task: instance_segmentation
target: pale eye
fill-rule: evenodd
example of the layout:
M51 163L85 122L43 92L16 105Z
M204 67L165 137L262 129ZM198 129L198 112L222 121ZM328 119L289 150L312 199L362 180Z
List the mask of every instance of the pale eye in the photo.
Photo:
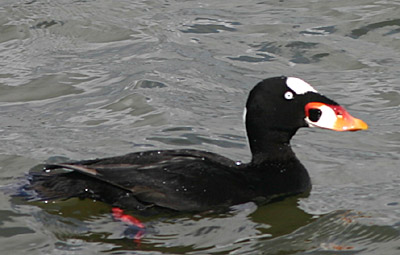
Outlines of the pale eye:
M284 94L284 98L288 100L290 100L294 98L293 92L289 91L288 91Z

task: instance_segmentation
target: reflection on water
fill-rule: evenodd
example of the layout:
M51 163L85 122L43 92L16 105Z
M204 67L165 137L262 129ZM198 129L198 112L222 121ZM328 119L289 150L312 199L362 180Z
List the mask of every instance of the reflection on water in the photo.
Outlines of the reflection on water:
M82 93L84 91L74 86L79 82L76 82L65 75L50 75L38 78L25 84L18 86L0 85L1 92L0 99L1 102L25 102L48 99L50 98L74 94Z
M71 199L63 201L54 201L28 202L20 197L13 198L13 204L18 205L18 213L12 213L13 217L25 217L30 215L50 232L53 237L63 242L66 246L70 245L77 248L76 240L94 243L98 242L112 244L113 250L136 249L152 251L160 251L170 253L178 253L211 248L209 252L224 252L234 250L243 246L243 242L253 242L257 240L270 240L286 235L314 221L313 217L297 207L298 197L293 197L258 208L255 204L249 203L232 207L228 213L212 213L165 215L148 217L138 216L146 226L147 230L138 247L138 243L124 236L124 230L128 227L120 222L113 220L111 216L111 207L100 202L88 200ZM25 234L36 233L30 227L21 228L18 234ZM42 208L32 211L32 206ZM11 220L7 218L5 222Z
M39 254L115 252L128 253L134 249L143 254L188 252L252 254L347 253L376 254L377 249L385 254L398 254L400 208L398 163L400 158L399 113L400 22L398 16L399 4L394 1L245 1L132 1L6 1L0 3L0 188L8 192L0 192L0 245L4 252ZM300 130L293 139L293 148L310 173L314 187L309 197L290 199L256 209L248 205L236 209L229 214L165 216L146 220L152 228L139 247L123 237L124 224L111 220L108 206L97 202L73 200L31 204L11 198L9 192L21 182L29 169L50 157L74 160L118 155L133 151L161 148L166 149L187 147L211 151L245 162L250 158L242 120L243 107L249 90L261 79L282 74L301 77L309 82L317 89L345 106L351 114L365 120L370 126L369 131L354 133L336 133L323 130Z

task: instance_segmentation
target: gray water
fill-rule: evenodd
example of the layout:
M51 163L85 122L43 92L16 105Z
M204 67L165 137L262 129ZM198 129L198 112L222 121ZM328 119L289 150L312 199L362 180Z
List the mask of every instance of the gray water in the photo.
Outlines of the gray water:
M224 1L97 1L39 0L19 1L1 0L0 5L0 187L7 192L0 192L0 254L182 254L400 254L400 112L400 3L396 1ZM150 229L139 245L123 236L124 225L111 219L109 206L95 201L70 200L29 203L21 199L11 197L10 192L24 181L24 175L37 164L62 157L75 160L118 155L147 149L192 148L215 152L236 160L248 161L250 157L241 115L248 92L259 80L278 75L296 76L309 82L319 91L342 104L351 114L366 121L370 127L368 131L343 133L324 130L301 129L292 142L297 155L310 172L314 188L308 197L296 197L258 208L252 204L236 206L228 214L164 216L144 220Z

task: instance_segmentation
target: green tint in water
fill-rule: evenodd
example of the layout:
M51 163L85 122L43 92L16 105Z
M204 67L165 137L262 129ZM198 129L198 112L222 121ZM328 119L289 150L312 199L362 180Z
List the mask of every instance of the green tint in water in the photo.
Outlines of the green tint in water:
M165 216L147 219L152 229L139 247L123 237L124 224L111 220L108 206L97 202L73 200L31 204L13 199L8 192L0 192L0 234L0 246L4 254L53 254L134 253L143 254L166 253L189 253L284 254L398 254L400 237L399 164L400 155L399 124L400 58L399 7L396 1L244 1L239 0L225 1L90 1L18 1L2 0L0 6L0 188L9 191L16 188L31 167L54 156L75 160L119 155L140 150L190 148L216 152L237 161L247 162L250 158L242 118L242 114L248 92L261 79L278 75L296 76L305 80L321 92L345 106L351 114L366 121L370 127L369 131L343 134L319 130L299 130L292 142L293 149L310 174L314 186L309 197L284 201L254 209L249 204L229 214Z

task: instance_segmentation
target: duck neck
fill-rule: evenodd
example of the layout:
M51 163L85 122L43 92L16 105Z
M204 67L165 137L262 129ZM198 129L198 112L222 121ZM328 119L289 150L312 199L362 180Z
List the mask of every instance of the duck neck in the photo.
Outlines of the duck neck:
M259 164L263 162L274 161L285 161L296 157L291 147L290 142L291 137L295 134L296 130L291 131L275 130L269 130L266 132L261 133L250 135L252 134L248 134L249 143L252 155L252 163Z

